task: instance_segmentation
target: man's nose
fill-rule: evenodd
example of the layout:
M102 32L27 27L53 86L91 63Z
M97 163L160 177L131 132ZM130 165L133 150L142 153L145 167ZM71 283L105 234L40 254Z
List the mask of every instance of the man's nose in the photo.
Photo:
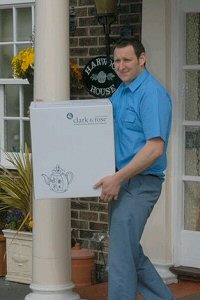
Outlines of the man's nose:
M118 70L122 70L124 68L124 64L122 60L121 62L118 63L116 69Z

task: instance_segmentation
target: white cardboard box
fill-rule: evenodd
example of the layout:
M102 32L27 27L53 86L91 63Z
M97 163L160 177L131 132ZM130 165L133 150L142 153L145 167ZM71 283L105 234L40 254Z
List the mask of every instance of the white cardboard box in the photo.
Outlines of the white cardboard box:
M115 172L114 138L113 129L113 118L112 105L108 99L98 99L94 100L74 100L58 102L32 102L30 107L31 125L32 150L33 160L34 189L36 199L63 198L82 197L91 197L100 195L100 189L96 190L93 187L96 182L103 177Z

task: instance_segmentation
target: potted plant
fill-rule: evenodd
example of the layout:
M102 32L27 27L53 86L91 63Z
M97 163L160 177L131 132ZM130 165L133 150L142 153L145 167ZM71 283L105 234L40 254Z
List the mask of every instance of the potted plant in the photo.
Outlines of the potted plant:
M31 283L32 265L32 233L30 232L32 229L32 220L31 216L32 204L32 181L33 183L31 158L27 146L25 146L25 153L7 153L5 154L8 161L12 164L15 169L13 172L2 166L2 170L0 176L0 210L6 212L6 223L5 227L8 229L3 230L4 235L6 238L6 248L7 270L6 279L19 282L27 283Z

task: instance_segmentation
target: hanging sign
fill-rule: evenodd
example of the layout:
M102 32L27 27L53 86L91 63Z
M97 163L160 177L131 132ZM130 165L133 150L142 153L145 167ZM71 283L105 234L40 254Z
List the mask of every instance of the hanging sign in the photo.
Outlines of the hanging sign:
M114 67L114 60L110 58L110 60L108 64L107 63L107 57L105 56L100 56L95 58L94 58L88 62L83 71L83 79L86 87L89 93L99 98L107 98L111 96L115 91L118 87L121 82L121 81L115 72Z

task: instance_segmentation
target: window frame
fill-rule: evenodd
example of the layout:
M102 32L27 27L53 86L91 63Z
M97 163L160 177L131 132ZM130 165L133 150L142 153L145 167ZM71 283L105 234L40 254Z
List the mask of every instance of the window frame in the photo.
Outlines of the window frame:
M21 5L26 4L35 3L35 0L0 0L0 6L10 6L19 5L17 4Z

